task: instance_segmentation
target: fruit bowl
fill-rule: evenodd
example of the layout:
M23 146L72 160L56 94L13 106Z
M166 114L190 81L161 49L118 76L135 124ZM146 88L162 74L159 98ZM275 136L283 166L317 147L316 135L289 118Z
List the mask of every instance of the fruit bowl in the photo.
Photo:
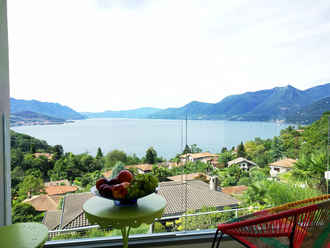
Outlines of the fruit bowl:
M127 206L137 204L138 199L146 196L151 194L155 192L158 185L158 178L151 174L143 174L133 175L130 171L126 170L121 170L118 175L111 179L101 178L96 181L96 186L91 189L91 192L95 195L106 199L113 200L116 206Z
M146 195L142 196L138 198L128 199L116 199L112 197L110 197L102 196L97 189L95 185L94 187L91 188L91 193L97 196L104 198L104 199L113 200L115 205L118 206L129 206L136 205L138 200L139 199L156 192L158 191L156 190L153 192Z

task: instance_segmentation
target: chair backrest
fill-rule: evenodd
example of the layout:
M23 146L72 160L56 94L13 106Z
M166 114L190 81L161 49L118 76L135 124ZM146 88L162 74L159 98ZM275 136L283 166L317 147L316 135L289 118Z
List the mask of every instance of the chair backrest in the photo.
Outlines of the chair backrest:
M291 240L295 247L299 247L304 242L314 242L323 231L328 228L330 221L330 199L316 204L287 210L277 213L260 216L255 218L229 224L225 224L221 228L224 232L235 236L248 237L287 237ZM312 236L311 240L304 240L307 235ZM311 245L306 247L312 247Z
M298 209L297 208L297 213L295 229L293 234L294 246L299 247L304 241L312 243L324 232L324 230L328 228L330 223L330 200L322 202ZM309 234L309 239L304 240L307 234ZM309 245L305 247L312 247Z
M311 198L298 201L294 202L287 203L282 205L266 209L262 211L261 212L260 210L258 215L263 215L272 213L276 213L291 209L296 208L302 207L323 202L327 200L330 200L330 194L325 194L327 195L323 195Z

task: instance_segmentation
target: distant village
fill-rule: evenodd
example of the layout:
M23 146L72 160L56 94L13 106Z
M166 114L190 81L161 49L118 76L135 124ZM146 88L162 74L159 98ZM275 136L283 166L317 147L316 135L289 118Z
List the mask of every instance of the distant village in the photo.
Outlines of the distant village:
M158 193L164 197L168 203L163 216L169 219L176 219L187 210L182 206L181 199L184 195L184 191L188 186L189 193L186 200L188 204L187 208L193 210L199 210L206 206L216 207L218 209L222 209L225 207L237 207L240 201L238 196L242 195L248 188L246 185L242 185L226 187L220 187L218 177L210 175L207 171L204 173L193 173L167 177L166 181L160 182ZM51 230L79 228L91 225L86 218L82 208L85 201L94 196L91 192L84 192L76 193L80 187L71 184L68 180L60 180L45 183L45 192L27 199L23 202L33 206L36 210L46 212L42 222ZM188 162L200 162L205 163L215 168L219 166L218 159L219 155L206 152L200 153L190 153L181 155L179 162L164 162L157 165L166 168L183 167ZM285 158L269 164L272 177L291 170L296 160ZM241 170L248 171L252 168L259 165L243 157L240 157L228 162L228 166L238 165ZM139 164L126 166L126 168L136 168L139 174L152 173L153 164ZM34 157L44 156L51 160L53 155L49 153L35 153ZM111 177L112 170L103 172L103 176L107 178Z

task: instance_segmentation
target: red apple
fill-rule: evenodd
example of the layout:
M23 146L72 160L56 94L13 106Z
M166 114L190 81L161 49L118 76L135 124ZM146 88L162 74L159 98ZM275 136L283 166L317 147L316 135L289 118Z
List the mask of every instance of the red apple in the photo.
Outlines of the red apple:
M102 184L99 186L99 190L98 190L101 196L105 196L104 193L104 188L108 185L106 184Z
M126 170L122 170L122 172L121 170L117 177L120 182L121 183L126 182L130 183L133 179L134 176L133 175L130 171Z
M96 187L98 191L100 187L103 183L104 184L107 183L107 179L103 178L101 178L96 181Z
M119 185L121 185L126 189L129 187L130 183L128 182L124 182Z
M105 186L103 188L103 195L106 197L111 198L113 196L112 191L113 186L112 186L105 184Z
M116 184L118 185L114 185L112 189L112 193L114 198L117 199L124 199L127 194L128 193L127 188L123 187L125 186L121 184Z
M113 178L106 183L109 185L113 185L120 184L120 182L117 178Z

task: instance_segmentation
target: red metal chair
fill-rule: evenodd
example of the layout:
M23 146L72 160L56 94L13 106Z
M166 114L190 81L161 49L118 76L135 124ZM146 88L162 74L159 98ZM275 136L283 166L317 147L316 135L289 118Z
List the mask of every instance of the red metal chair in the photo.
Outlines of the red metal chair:
M217 243L218 248L224 233L225 233L246 247L253 248L262 247L266 248L271 247L288 247L292 248L307 247L330 247L330 195L323 196L288 204L247 215L231 221L231 223L219 224L213 241L212 248L214 248L219 232L221 233Z

